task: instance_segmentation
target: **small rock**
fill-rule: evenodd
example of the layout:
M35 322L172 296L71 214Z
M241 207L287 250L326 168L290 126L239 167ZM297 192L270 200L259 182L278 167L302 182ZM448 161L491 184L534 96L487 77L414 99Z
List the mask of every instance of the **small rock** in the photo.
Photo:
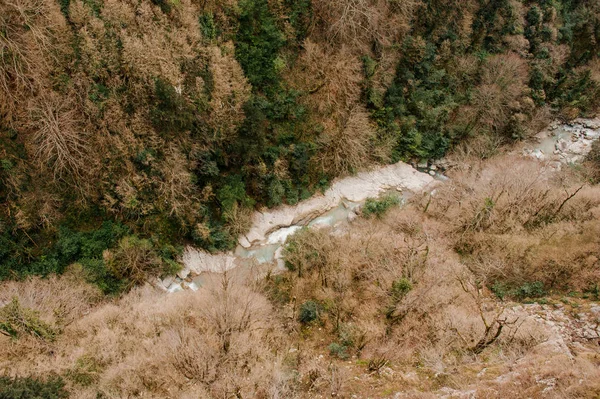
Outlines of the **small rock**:
M540 160L543 160L545 157L544 152L540 149L536 149L532 150L528 149L524 149L523 151L523 155L526 156Z
M284 258L283 257L283 246L279 246L274 253L274 258L275 260Z
M173 293L178 292L183 290L183 289L180 283L174 282L168 287L167 291L170 293Z
M191 271L189 267L185 267L177 273L177 275L180 279L184 280L189 275Z
M251 244L248 239L244 236L240 236L239 240L238 241L241 246L245 248L247 248L251 247Z
M435 164L432 164L430 167L431 170L436 171L438 168L439 167Z
M430 170L428 173L430 174L428 175L435 176L436 174L436 172L434 170Z
M347 218L348 222L352 222L357 219L358 215L356 213L351 211L350 213L349 211Z
M420 162L417 164L417 168L420 169L426 169L428 166L427 162Z
M167 288L174 282L175 278L174 276L168 276L162 280L162 285L166 288Z
M158 288L163 291L166 291L167 289L163 282L160 278L156 278L154 285ZM6 303L0 302L0 307L3 307L5 304Z
M183 283L184 287L192 290L193 291L198 291L199 287L192 281L193 282L185 282Z

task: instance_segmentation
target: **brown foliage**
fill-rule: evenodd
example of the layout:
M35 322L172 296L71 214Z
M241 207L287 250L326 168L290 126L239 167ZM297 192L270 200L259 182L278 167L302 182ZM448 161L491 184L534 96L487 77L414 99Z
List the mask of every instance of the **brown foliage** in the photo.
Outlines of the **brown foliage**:
M336 175L355 171L372 163L374 159L385 160L391 149L385 145L375 146L376 131L364 106L360 104L362 73L362 66L360 60L349 52L348 47L344 46L338 50L329 49L323 45L307 40L304 44L305 50L299 62L300 66L292 79L297 87L311 87L305 100L313 112L314 117L320 119L325 129L319 139L324 148L319 157L320 166L327 172Z
M535 162L515 159L511 157L499 157L481 167L473 166L470 170L454 175L452 183L443 187L433 198L428 211L437 217L446 220L455 238L455 247L466 256L471 270L484 281L490 284L501 282L517 287L529 282L538 281L543 283L546 288L560 290L574 289L583 290L595 282L600 275L600 266L594 254L598 251L600 242L595 238L599 227L596 217L600 203L597 198L597 187L587 188L572 176L552 177ZM509 170L504 166L508 163L512 164Z
M23 306L39 312L43 320L51 324L64 328L80 318L91 310L101 299L101 295L98 289L82 281L76 266L74 266L60 278L53 276L46 279L35 277L19 282L12 281L4 282L0 286L0 304L7 304L13 297L17 297Z
M212 138L217 142L230 142L235 139L237 129L245 118L245 116L242 108L245 102L249 99L251 87L247 81L240 66L235 59L233 54L234 50L233 43L227 43L222 48L212 47L208 49L210 60L210 70L214 84L211 94L209 124L213 128L215 136Z
M15 373L23 374L42 373L52 371L65 375L72 394L78 397L95 397L97 391L112 397L139 395L151 397L195 397L218 398L235 396L248 397L288 396L288 385L279 373L286 368L281 365L275 352L285 344L285 338L279 332L269 304L262 296L230 276L208 278L202 291L167 295L149 287L139 288L113 303L101 305L88 315L78 314L76 323L66 325L62 334L57 336L55 344L59 351L31 350L31 345L24 341L5 346L3 341L0 369L8 367ZM41 280L36 286L40 295L51 294L56 286L48 286ZM68 306L81 306L82 296L65 296ZM70 294L80 290L59 279L53 279L54 283L64 284ZM23 348L28 357L19 358ZM36 304L33 309L43 309Z
M112 250L106 250L103 255L104 261L108 270L118 279L127 281L128 285L127 289L140 285L154 277L160 276L164 272L165 268L164 262L157 254L149 240L141 240L134 236L128 236L121 239L117 248Z
M36 131L32 141L36 152L35 155L42 167L48 167L55 179L60 179L68 174L80 180L85 164L85 158L88 152L88 146L86 142L85 133L82 129L82 123L78 120L79 115L73 104L57 95L53 94L47 97L40 98L31 106L30 111L32 126Z
M14 122L22 112L22 104L27 98L32 96L46 84L56 50L55 33L63 34L61 23L65 23L58 9L58 4L41 0L11 0L0 3L0 29L3 33L0 37L0 110L8 122Z
M520 111L521 107L520 100L526 93L528 73L527 65L522 58L514 54L492 56L485 64L482 71L481 84L476 90L473 97L473 103L477 108L477 119L483 128L489 131L497 131L502 132L506 124L510 121L513 114Z
M320 138L323 149L319 156L322 169L334 175L338 175L356 171L369 165L373 159L373 150L375 134L375 128L369 118L367 111L362 106L358 106L354 109L349 110L348 115L340 116L336 122L336 126L329 126ZM387 157L387 152L385 148L382 151L383 157Z
M398 39L399 35L409 30L409 25L413 12L417 5L417 1L349 0L334 1L316 0L312 4L321 35L314 35L326 37L331 44L338 45L342 43L350 44L354 49L367 50L372 42L377 42L384 46L388 46Z

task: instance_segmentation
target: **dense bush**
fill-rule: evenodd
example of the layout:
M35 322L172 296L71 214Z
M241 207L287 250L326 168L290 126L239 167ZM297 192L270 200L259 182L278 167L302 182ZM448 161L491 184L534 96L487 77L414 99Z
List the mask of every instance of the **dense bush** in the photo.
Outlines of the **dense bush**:
M595 141L592 145L592 149L588 155L586 161L589 177L592 183L596 184L600 183L600 141Z
M66 226L61 226L52 243L44 248L35 248L38 252L37 257L31 247L31 243L21 239L19 235L12 236L8 234L2 235L0 239L4 241L3 249L0 253L0 258L4 266L0 271L0 278L8 278L12 274L21 277L31 274L37 274L46 275L52 273L60 273L71 263L82 260L95 259L101 259L104 250L115 245L128 229L122 225L107 220L97 229L89 231L75 231Z
M307 301L300 305L298 319L301 323L306 324L319 320L322 310L321 306L317 303L313 301Z
M328 346L331 355L343 360L347 359L350 356L347 352L347 347L336 342L332 343Z
M362 212L366 217L375 216L379 218L383 216L391 207L398 205L401 201L398 195L388 194L378 199L368 198L362 208Z
M69 394L64 388L65 384L61 377L56 376L50 377L44 380L31 377L21 377L13 378L6 376L0 376L0 398L5 399L57 399L68 398Z
M147 281L152 277L163 277L176 274L179 270L180 266L172 260L161 257L150 240L140 239L135 236L125 236L119 243L117 247L104 253L103 258L104 263L109 275L117 280L126 289L142 284Z
M41 320L36 312L30 309L24 308L19 302L18 297L13 297L12 301L0 309L0 333L7 335L13 338L18 338L24 334L32 336L44 340L53 341L57 333L55 328Z
M280 50L285 44L285 37L279 28L266 0L259 0L255 1L245 0L240 3L241 13L239 19L240 26L236 38L236 55L246 74L251 84L258 88L266 88L280 81L277 71L276 62Z
M545 296L547 293L542 282L536 281L534 282L529 282L517 287L510 287L500 282L497 282L490 287L492 291L499 299L512 298L519 300L540 298Z
M553 293L574 291L583 292L596 283L600 274L600 265L595 254L600 247L600 242L597 236L600 226L594 215L600 204L597 195L598 187L589 187L570 176L548 180L540 179L542 172L536 162L508 158L512 165L508 172L504 158L491 162L485 166L453 175L455 183L442 187L430 204L428 211L448 222L455 248L471 271L499 297L520 299L541 297Z

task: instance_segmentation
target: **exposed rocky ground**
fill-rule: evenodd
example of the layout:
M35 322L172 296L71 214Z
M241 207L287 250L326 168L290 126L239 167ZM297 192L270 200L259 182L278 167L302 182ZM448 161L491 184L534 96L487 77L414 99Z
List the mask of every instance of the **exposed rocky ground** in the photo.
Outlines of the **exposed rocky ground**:
M577 119L569 123L565 124L555 121L533 138L532 143L526 144L523 150L524 155L533 157L542 161L547 161L554 167L560 169L562 164L571 164L581 162L591 150L592 143L600 137L600 118L592 119Z
M294 206L286 206L255 212L251 229L239 238L239 246L235 252L218 254L213 254L190 247L186 248L182 260L185 268L175 277L164 279L157 282L157 286L170 292L176 292L185 288L196 290L203 279L197 277L203 273L223 272L239 266L247 267L255 262L261 264L275 262L275 267L283 268L280 248L285 242L288 236L304 226L315 227L331 227L346 224L354 219L362 203L369 198L376 198L385 192L394 191L405 198L434 188L439 182L427 173L423 173L402 162L394 164L335 181L330 188L321 195L317 195Z

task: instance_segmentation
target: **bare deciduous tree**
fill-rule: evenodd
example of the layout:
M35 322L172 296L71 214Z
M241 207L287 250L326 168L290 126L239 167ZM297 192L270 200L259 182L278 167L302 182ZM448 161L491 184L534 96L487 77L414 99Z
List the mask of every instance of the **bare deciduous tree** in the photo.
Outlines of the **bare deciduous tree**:
M56 181L70 174L77 179L81 177L82 171L85 165L85 158L88 148L85 138L85 133L82 129L77 112L68 99L63 99L56 95L52 94L37 99L30 108L31 124L35 131L33 138L36 150L35 155L42 167L49 167Z
M371 160L372 148L373 140L376 134L375 129L370 120L367 111L361 106L357 106L344 115L340 115L337 119L337 123L325 132L321 138L324 149L320 156L323 168L337 175L354 171L367 165Z
M54 54L51 50L52 28L54 24L51 11L43 0L13 0L0 2L0 111L5 113L9 122L18 114L18 100L26 93L31 95L42 79L46 78L47 72Z

